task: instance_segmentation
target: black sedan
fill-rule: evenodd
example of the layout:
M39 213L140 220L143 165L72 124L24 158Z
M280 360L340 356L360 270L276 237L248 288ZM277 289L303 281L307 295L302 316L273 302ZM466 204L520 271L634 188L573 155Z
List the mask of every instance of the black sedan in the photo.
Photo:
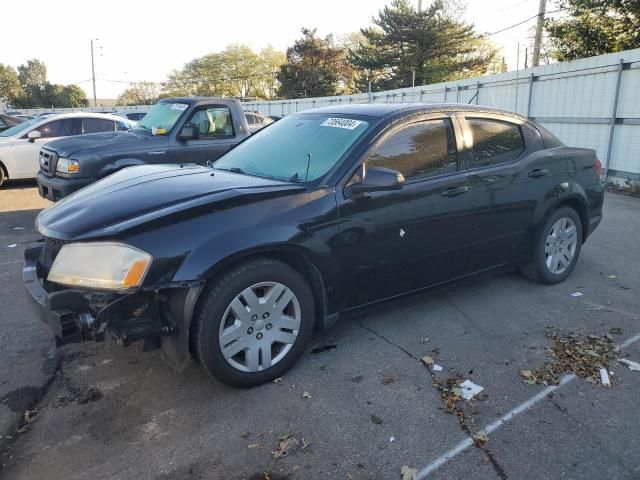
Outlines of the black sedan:
M110 336L124 345L143 339L146 348L163 348L164 357L178 370L193 356L213 376L233 386L253 386L281 376L300 358L314 330L328 328L343 315L373 303L490 270L517 267L529 278L545 283L563 282L577 263L582 244L601 221L603 200L601 165L593 150L567 147L540 125L514 114L478 107L455 105L339 105L290 115L238 145L209 168L185 164L129 167L89 186L39 214L36 225L45 242L25 252L24 281L38 311L55 333L59 344Z

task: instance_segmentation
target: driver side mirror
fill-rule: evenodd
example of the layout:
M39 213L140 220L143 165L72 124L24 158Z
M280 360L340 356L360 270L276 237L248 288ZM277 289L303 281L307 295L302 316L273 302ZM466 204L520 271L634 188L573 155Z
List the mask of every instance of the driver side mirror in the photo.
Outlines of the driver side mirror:
M36 139L38 139L42 137L42 133L37 130L32 130L34 131L29 132L27 136L28 140L30 143L34 143Z
M355 194L369 192L399 190L403 188L405 181L404 177L401 173L391 169L379 167L372 167L367 169L363 180L360 182L352 184L349 188L351 192Z
M199 138L199 130L194 126L187 125L187 126L182 127L182 128L178 137L179 139L183 141L190 140L194 140Z

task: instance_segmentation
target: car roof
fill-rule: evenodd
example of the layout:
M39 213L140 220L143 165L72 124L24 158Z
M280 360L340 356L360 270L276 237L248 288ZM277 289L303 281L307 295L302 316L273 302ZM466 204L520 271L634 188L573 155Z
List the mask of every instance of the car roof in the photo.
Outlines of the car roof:
M407 114L422 113L455 112L464 112L491 113L509 116L517 119L526 121L526 118L512 112L476 105L453 103L394 103L384 104L369 103L365 104L347 104L343 105L339 104L332 106L319 108L305 111L305 113L318 112L316 113L358 115L380 118L393 116L399 113Z
M213 97L201 96L194 96L192 97L173 97L162 99L158 103L165 103L176 102L192 104L206 103L210 103L212 101L222 104L227 105L233 104L236 100L232 98Z
M57 119L74 118L98 118L114 120L120 121L122 118L112 114L106 114L90 112L71 112L67 113L60 113L47 115L46 117L42 118L42 121L49 121Z

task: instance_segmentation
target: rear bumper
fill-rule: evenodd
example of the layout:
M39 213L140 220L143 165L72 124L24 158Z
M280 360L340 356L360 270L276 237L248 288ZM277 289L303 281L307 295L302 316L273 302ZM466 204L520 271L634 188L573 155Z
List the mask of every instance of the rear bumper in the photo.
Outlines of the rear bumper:
M41 280L38 276L37 262L42 246L25 250L25 259L23 267L23 281L29 297L32 312L55 333L57 347L69 343L82 341L82 335L77 322L81 314L89 315L89 307L88 302L81 292L69 289L49 293L44 287Z
M79 178L75 179L58 177L50 177L38 171L37 178L38 189L40 196L49 200L55 202L90 184L95 182L98 179L92 178Z

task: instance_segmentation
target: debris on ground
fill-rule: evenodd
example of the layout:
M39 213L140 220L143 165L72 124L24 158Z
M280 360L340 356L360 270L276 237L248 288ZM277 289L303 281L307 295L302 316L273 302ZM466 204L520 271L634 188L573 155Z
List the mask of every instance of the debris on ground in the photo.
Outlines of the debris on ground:
M422 362L427 366L429 366L433 364L434 362L434 360L432 356L423 356L421 359Z
M583 293L582 293L578 291L575 292L570 294L570 295L574 297L578 297L583 296Z
M301 450L304 451L308 449L311 445L310 441L309 443L303 436L302 441Z
M445 412L455 415L458 419L460 424L464 426L465 419L465 415L461 406L462 392L460 385L463 380L459 377L452 377L445 379L434 379L433 384L440 392L443 403L443 408Z
M249 449L260 448L264 445L261 443L252 443L247 446Z
M438 372L443 370L443 367L439 365L434 363L432 367L432 370Z
M298 448L300 444L297 439L288 435L280 437L278 446L275 451L271 451L273 458L278 459L283 458L287 456Z
M611 327L609 331L609 333L614 334L623 334L623 329L620 327Z
M393 436L391 436L389 442L390 440L390 444L391 443L395 442L395 437Z
M610 387L611 385L608 372L606 368L600 368L599 372L600 374L600 381L603 386Z
M317 354L325 352L337 348L337 345L333 344L327 344L320 346L316 347L311 350L311 354Z
M418 473L417 469L414 469L407 466L402 466L401 469L401 476L402 480L416 480L417 478Z
M617 275L609 273L605 276L609 279L616 279L617 277Z
M281 377L279 377L275 378L272 382L273 383L279 383L283 380L282 379Z
M12 244L8 245L8 248L14 248L18 245L16 244Z
M371 420L374 424L378 425L383 423L383 419L380 417L376 415L372 414L371 416Z
M14 227L13 230L24 230L25 228L26 227L22 227L18 226L19 227Z
M626 359L618 359L618 361L628 366L628 368L632 371L640 371L640 363L636 362Z
M462 392L462 396L465 400L469 400L479 393L483 391L484 387L475 384L469 380L466 380L460 384L460 388Z
M306 391L302 393L302 398L308 399L312 398L311 394L308 392Z
M421 337L420 343L423 344L429 343L430 339L429 337Z
M488 440L487 436L484 432L480 431L475 433L472 437L473 442L476 447L481 447L485 445Z
M359 375L352 378L351 379L352 382L355 383L360 383L363 379L364 377L361 375Z
M393 382L394 382L395 378L391 375L390 374L386 374L382 377L381 382L382 384L387 385Z
M612 338L608 335L601 336L589 335L584 339L579 336L571 334L560 335L555 329L548 329L546 333L547 338L553 339L553 343L547 350L547 354L550 359L542 367L532 370L526 370L520 371L525 383L531 384L558 385L561 373L571 373L592 383L600 383L600 369L605 367L608 371L608 363L616 357Z

